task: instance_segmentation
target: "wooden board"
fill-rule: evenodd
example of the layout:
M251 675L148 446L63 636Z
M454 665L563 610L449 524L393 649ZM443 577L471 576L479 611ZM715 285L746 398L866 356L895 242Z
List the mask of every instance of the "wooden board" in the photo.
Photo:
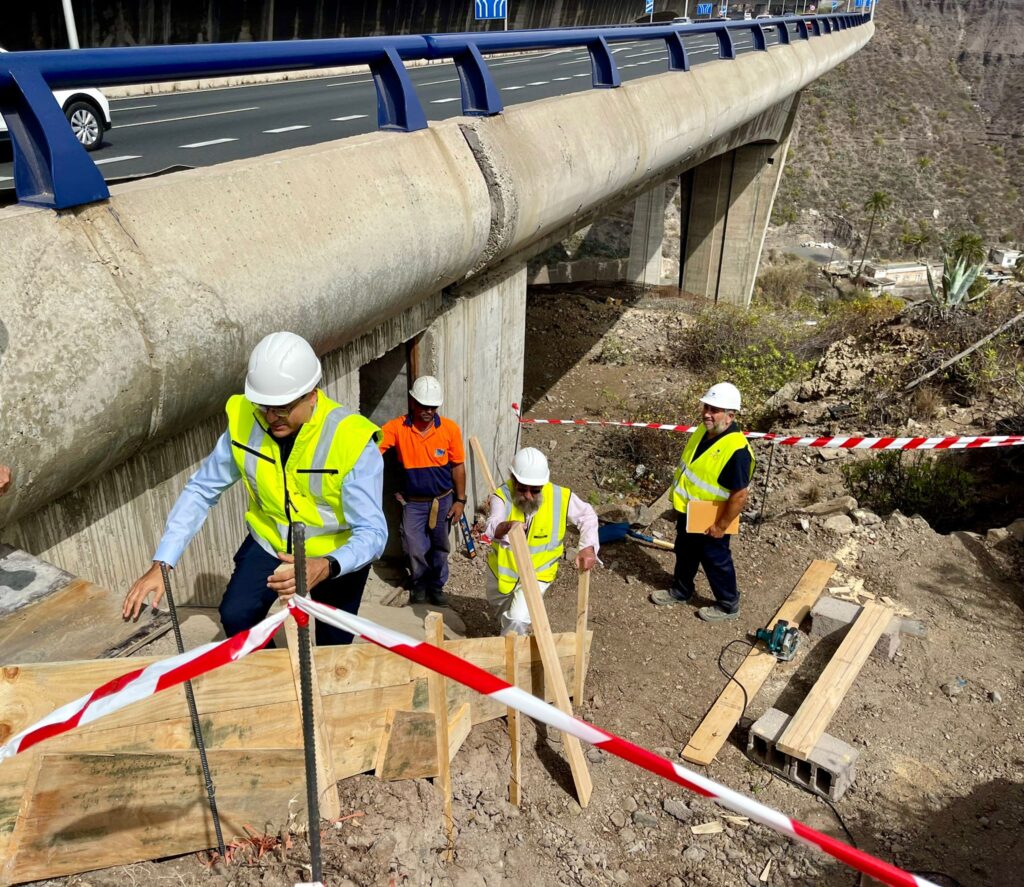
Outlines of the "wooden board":
M216 843L197 751L120 755L70 754L43 755L34 784L27 785L25 802L0 873L0 883L10 884L124 864L213 847ZM276 830L287 823L289 811L296 811L296 784L301 782L303 771L302 750L265 750L261 751L209 751L208 759L217 790L217 800L225 841L244 836L244 824L262 830Z
M578 711L583 702L585 677L587 668L587 659L586 642L589 600L589 594L591 571L579 572L578 581L578 593L576 623L576 643L574 669L573 700Z
M476 436L470 436L469 441L475 457L477 465L482 472L488 486L485 498L497 489L494 478L483 450L481 444Z
M724 512L726 503L697 500L691 500L686 503L686 533L704 533L709 527L715 523ZM737 515L725 531L726 534L736 534L739 530L740 519Z
M546 674L554 692L556 706L565 714L573 715L567 687L560 665L538 581L536 577L522 524L515 523L507 535L517 565L521 588L524 592L529 611L533 635L539 647ZM563 732L563 742L576 789L578 802L582 808L587 806L593 789L593 785L579 738Z
M435 718L433 712L417 712L398 710L389 710L383 738L373 772L376 777L387 781L415 778L433 778L439 775L437 756ZM472 725L471 706L466 702L455 712L449 714L448 749L448 761L452 760L468 736Z
M847 634L779 739L777 745L782 751L801 760L807 760L879 638L895 615L892 608L877 602L867 602Z
M449 717L445 676L439 672L431 670L428 676L428 687L431 709L434 719L435 759L438 770L434 785L440 790L443 807L443 823L448 845L446 855L450 857L454 851L454 823L452 785L450 762L447 752L449 748ZM425 638L428 643L440 649L444 649L444 624L440 612L430 612L425 619Z
M759 644L746 657L734 674L735 681L730 680L689 741L682 754L685 760L704 765L710 764L743 714L744 694L737 682L745 689L747 700L753 700L778 660ZM780 620L799 625L817 600L836 567L836 563L815 560L810 565L786 600L769 623L769 630Z
M513 806L520 807L521 797L521 784L520 723L518 710L512 707L507 707L507 719L510 744L510 756L511 772L509 784L509 801ZM518 664L517 637L509 634L505 639L506 672L504 679L513 686L517 686Z

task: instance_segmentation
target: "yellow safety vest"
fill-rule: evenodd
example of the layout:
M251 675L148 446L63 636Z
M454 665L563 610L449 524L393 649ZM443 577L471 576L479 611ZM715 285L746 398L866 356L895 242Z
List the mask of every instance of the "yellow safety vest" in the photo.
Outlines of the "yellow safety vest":
M706 429L702 424L690 437L682 453L681 459L674 476L674 488L672 496L672 504L675 510L685 513L690 499L718 502L728 500L731 491L719 486L718 478L730 459L737 451L745 448L751 453L751 477L753 473L754 456L746 438L738 431L725 434L718 438L694 461L694 455L700 442L706 434Z
M280 447L266 427L263 415L242 395L231 396L226 406L232 453L249 496L246 520L254 539L268 552L291 552L291 523L305 523L306 554L311 557L322 557L346 544L351 535L351 528L345 517L342 482L352 469L370 440L379 438L379 428L364 417L342 407L318 389L316 406L312 418L299 429L286 465L282 465Z
M569 489L548 483L542 488L540 508L533 516L527 534L527 541L537 579L542 582L552 582L557 574L558 564L564 553L563 539L565 534L570 493ZM488 565L498 582L498 589L501 594L510 594L518 583L519 575L515 559L510 548L495 542L488 554ZM511 507L507 520L525 522L525 515L513 502L511 492L511 482L507 481L495 494Z

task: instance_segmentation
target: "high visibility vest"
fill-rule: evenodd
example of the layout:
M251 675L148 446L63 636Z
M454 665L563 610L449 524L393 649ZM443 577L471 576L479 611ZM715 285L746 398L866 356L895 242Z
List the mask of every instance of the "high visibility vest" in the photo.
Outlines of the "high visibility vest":
M731 491L718 485L718 478L730 459L737 451L745 448L751 453L751 477L753 472L754 456L746 438L738 431L722 435L709 445L707 449L695 460L694 455L700 442L706 434L706 429L702 424L690 437L684 449L675 473L672 503L675 510L685 513L690 499L718 502L728 500Z
M570 493L569 489L548 483L542 488L540 508L533 516L527 532L527 541L537 579L542 582L552 582L556 576L559 562L564 553L564 542ZM488 554L488 565L498 582L499 593L511 594L519 580L519 573L511 548L495 542ZM509 516L505 520L526 522L525 514L512 502L511 481L507 481L495 494L510 506Z
M268 552L291 552L291 525L297 521L305 524L306 556L322 557L343 546L351 536L351 527L345 516L342 482L354 466L369 441L379 436L379 428L364 417L342 407L318 389L316 407L310 420L300 427L286 465L281 465L281 449L266 427L263 415L242 395L231 396L226 406L232 452L248 494L246 521L255 540Z

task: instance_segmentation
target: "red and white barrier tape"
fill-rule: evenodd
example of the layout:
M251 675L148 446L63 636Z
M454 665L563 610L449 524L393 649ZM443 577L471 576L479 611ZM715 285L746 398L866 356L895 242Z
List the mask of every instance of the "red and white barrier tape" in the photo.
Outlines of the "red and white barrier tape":
M853 868L894 887L938 887L931 882L896 867L827 835L628 741L599 729L568 714L447 651L307 598L292 598L297 607L317 619L361 637L469 687L556 729L574 736L696 793L787 836L816 847Z
M937 885L874 857L613 734L601 730L560 710L449 652L307 598L292 597L287 610L282 610L253 627L221 642L212 643L116 678L77 700L63 706L0 746L0 763L42 741L88 723L173 686L237 660L266 644L290 613L300 622L310 616L356 635L467 686L556 729L572 735L779 832L817 848L849 866L893 887L933 887Z
M283 609L251 628L220 642L213 642L115 678L88 694L63 706L13 737L0 747L0 763L48 738L67 732L157 693L237 660L266 645L291 612Z
M793 436L774 433L754 432L743 432L748 439L769 441L779 445L835 449L880 450L975 449L1024 445L1024 435L925 437ZM525 419L520 417L519 422L523 425L553 425L639 428L691 434L698 427L676 424L602 420L562 419Z

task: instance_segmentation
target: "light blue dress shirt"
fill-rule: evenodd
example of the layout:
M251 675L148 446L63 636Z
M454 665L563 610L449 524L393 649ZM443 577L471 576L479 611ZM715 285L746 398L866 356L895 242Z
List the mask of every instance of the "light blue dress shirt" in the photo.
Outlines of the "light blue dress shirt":
M376 560L383 554L388 536L388 529L381 505L383 492L383 460L375 441L370 439L350 473L342 480L344 519L353 529L347 544L328 555L340 564L342 574L350 573ZM197 471L189 480L169 514L163 535L153 559L174 566L225 490L242 478L232 454L229 434L225 432ZM267 550L266 542L254 536L255 540Z

